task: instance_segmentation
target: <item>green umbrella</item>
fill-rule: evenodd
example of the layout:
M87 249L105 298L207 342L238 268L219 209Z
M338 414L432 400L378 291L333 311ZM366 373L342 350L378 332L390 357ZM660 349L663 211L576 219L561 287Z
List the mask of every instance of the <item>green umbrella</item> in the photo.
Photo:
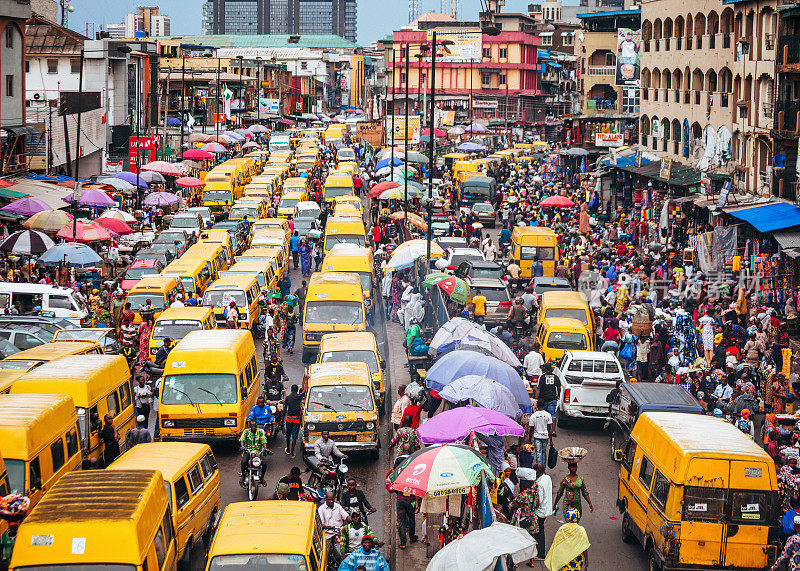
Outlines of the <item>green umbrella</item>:
M431 288L438 283L443 280L452 277L448 274L443 272L435 272L428 275L423 282L423 287Z

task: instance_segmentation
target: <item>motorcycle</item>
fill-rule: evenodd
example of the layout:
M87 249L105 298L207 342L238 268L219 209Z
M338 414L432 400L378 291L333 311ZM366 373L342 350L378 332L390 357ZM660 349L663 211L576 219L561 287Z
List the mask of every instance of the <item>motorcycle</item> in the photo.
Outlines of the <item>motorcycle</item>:
M163 376L164 372L164 368L159 366L154 362L149 360L144 362L142 371L147 375L150 383L152 383Z
M328 461L319 462L313 454L303 456L303 461L309 469L310 475L307 484L308 486L317 490L319 494L323 499L328 493L332 493L337 499L342 491L346 486L346 480L349 469L341 458L338 462Z
M248 491L248 500L253 501L257 500L259 486L261 485L261 472L262 460L259 454L251 454L244 477L240 481L240 486Z

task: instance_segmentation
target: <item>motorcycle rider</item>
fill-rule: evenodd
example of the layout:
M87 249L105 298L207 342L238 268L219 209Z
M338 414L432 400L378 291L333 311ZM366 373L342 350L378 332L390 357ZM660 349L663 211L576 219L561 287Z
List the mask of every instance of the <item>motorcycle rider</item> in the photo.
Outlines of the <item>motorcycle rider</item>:
M271 406L266 404L264 396L262 395L257 398L257 403L251 410L248 416L248 420L255 420L258 427L262 428L267 424L275 423L275 417L271 410ZM271 453L267 447L267 453L271 455Z
M357 483L355 479L351 477L347 479L345 489L341 491L340 503L346 509L351 511L356 510L362 515L369 513L374 513L377 511L368 501L363 491L357 488Z
M174 344L172 339L168 337L165 337L162 345L157 351L154 360L155 365L160 368L163 368L166 362L166 360Z
M517 326L524 328L528 314L524 306L523 300L519 297L515 299L514 304L510 309L507 316L509 329L513 331Z
M285 397L284 404L286 447L285 452L293 458L295 457L295 449L301 425L301 419L303 407L303 394L299 394L299 388L297 384L293 384L290 389L290 394Z
M329 431L323 430L320 437L314 443L314 455L320 465L326 463L334 463L333 456L344 459L348 459L348 456L341 452L334 441L329 438Z
M303 490L303 486L301 478L301 471L299 467L295 466L291 468L289 473L278 480L278 485L282 483L286 484L290 490L287 495L287 499L292 500L300 500L300 494Z
M240 481L240 485L244 486L244 481L250 460L253 455L258 455L262 459L260 470L260 478L263 483L266 466L265 456L272 453L267 447L266 437L263 429L259 428L256 419L248 419L247 425L240 438L240 445L242 453L242 458L240 466L241 472Z
M289 381L288 377L284 370L282 364L279 360L277 354L273 353L271 357L270 362L265 365L265 378L269 381L277 380Z

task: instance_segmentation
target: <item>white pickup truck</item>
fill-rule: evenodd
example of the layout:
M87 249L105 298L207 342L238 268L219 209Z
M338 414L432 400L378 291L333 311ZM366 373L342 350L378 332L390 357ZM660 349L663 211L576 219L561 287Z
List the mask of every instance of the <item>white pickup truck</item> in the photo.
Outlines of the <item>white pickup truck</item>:
M624 382L624 372L618 360L612 353L597 351L567 351L554 371L561 383L561 392L557 409L557 423L559 427L564 426L573 420L607 419L609 415L609 405L607 398L618 382Z

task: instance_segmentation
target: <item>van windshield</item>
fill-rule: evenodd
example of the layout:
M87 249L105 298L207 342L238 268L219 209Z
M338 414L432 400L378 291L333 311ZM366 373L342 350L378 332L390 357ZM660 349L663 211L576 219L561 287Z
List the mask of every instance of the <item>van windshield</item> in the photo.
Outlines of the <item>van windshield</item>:
M21 493L25 491L25 462L22 460L18 460L6 458L4 460L8 476L8 480L11 493L16 491Z
M353 188L348 186L326 186L324 190L324 199L327 200L340 196L344 196L348 195L353 194Z
M304 556L292 554L236 554L216 556L212 559L208 567L209 571L307 571L308 568Z
M322 385L313 387L309 390L308 405L308 412L327 412L364 411L373 410L374 406L371 392L369 386L344 384L346 385Z
M225 201L229 203L232 202L232 194L230 191L214 190L205 190L202 194L204 202L205 201L221 202Z
M279 203L278 208L294 208L301 200L297 198L282 198Z
M237 402L237 389L236 376L229 374L184 374L180 375L165 375L161 403L167 405L216 404L232 404Z
M358 324L364 321L362 304L358 302L326 301L311 301L306 303L305 322L317 324Z
M145 267L143 268L130 268L126 271L124 279L129 280L137 280L141 279L145 276L150 275L155 275L159 273L157 268L151 267Z
M243 290L216 290L206 291L203 298L203 305L206 306L225 307L229 306L231 301L234 301L239 308L246 307L248 306L245 293Z
M548 337L546 346L552 349L575 350L587 350L586 338L583 334L577 333L552 332Z
M547 308L544 315L544 318L568 318L575 319L587 326L587 315L585 309L575 308L554 308Z
M179 340L186 336L189 332L202 329L202 325L200 321L196 320L158 320L155 324L152 335L152 339L160 339L169 338L175 340Z
M354 363L359 362L367 364L371 374L379 372L379 366L374 352L369 350L349 350L345 351L340 351L326 352L322 354L320 362L324 363L333 362L343 362Z
M35 360L13 360L5 359L0 361L0 370L13 370L28 371L36 365L41 363L41 361Z
M325 241L325 250L331 250L336 244L347 244L365 248L365 237L362 235L338 234L335 235L331 234L327 234Z
M105 571L126 571L136 569L135 565L101 563L93 564L82 563L82 564L39 565L25 566L19 568L31 571L52 571L57 568L60 571L85 571L88 569L95 569Z
M150 300L156 311L160 311L164 309L165 306L164 293L154 292L152 293L132 293L128 295L126 302L131 304L131 309L137 311L145 306L147 300Z

